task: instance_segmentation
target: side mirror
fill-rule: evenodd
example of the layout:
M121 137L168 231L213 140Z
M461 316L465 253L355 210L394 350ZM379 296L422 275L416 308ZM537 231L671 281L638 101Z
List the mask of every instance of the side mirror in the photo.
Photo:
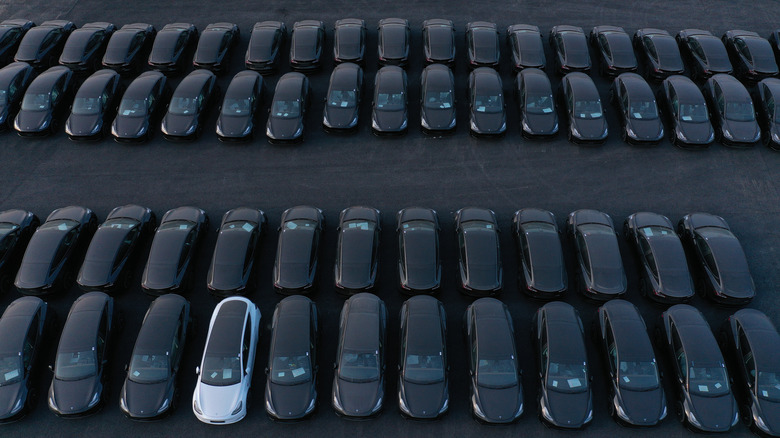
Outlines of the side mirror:
M473 377L474 375L474 374L473 370L469 369L469 375Z
M48 364L48 368L53 374L54 370L54 366L50 364L49 366Z
M196 366L195 371L196 375L200 375L200 370L199 366Z
M267 367L265 367L264 371L266 375L268 375L270 371L271 370Z
M335 371L338 367L338 365L335 361L333 364L333 368Z
M251 367L247 367L245 370L245 374L249 374L251 371Z
M399 373L402 369L402 368L400 364L398 365L397 366L397 370Z
M125 364L124 367L124 371L127 372L129 371L129 367L128 364Z

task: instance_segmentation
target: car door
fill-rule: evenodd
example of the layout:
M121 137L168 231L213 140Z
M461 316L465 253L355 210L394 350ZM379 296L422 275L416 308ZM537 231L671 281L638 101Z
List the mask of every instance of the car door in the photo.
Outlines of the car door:
M619 89L620 99L618 100L623 115L622 119L624 126L628 124L630 118L629 109L629 98L627 90L624 83L621 80Z
M546 389L546 379L549 360L549 347L546 323L546 317L543 313L540 325L541 334L540 332L539 347L539 376L541 380L542 388Z
M104 371L105 366L107 363L106 352L106 348L108 333L108 304L106 304L103 309L100 324L98 330L96 344L96 349L98 372L102 380L106 380L106 374Z
M671 331L672 339L671 344L673 356L673 365L678 379L679 389L687 394L687 373L688 369L687 364L687 355L683 348L681 340L675 324L671 321L668 329Z
M638 237L639 244L641 253L647 267L649 268L652 275L657 281L659 276L656 262L653 254L652 249L647 240L647 239L640 234Z
M242 396L246 396L247 392L251 386L251 374L254 355L254 350L253 346L254 342L252 330L252 321L253 315L250 311L246 318L245 327L242 338L242 349L241 353L242 371L243 375L242 380Z
M748 388L748 391L752 393L755 391L755 384L757 376L756 366L754 356L749 342L741 325L742 324L737 323L737 330L739 342L737 346L737 350L739 357L738 363L740 364L741 372L744 378Z
M605 341L607 357L607 363L611 386L613 392L617 392L617 385L618 355L617 346L615 341L612 327L609 318L605 316L604 326L605 334Z
M580 260L581 272L582 276L592 280L591 272L591 268L588 250L587 249L587 245L582 232L578 229L576 232L577 247L578 251L578 255Z
M655 45L651 38L646 35L643 39L643 43L645 47L645 50L648 56L651 63L657 66L659 62L659 59Z
M22 354L23 364L24 379L29 386L31 382L29 378L32 370L36 354L36 349L38 342L40 327L41 308L39 308L34 317L28 329L24 342Z
M707 270L712 276L715 281L719 283L719 274L715 260L708 243L698 233L694 232L693 234L695 245L699 254L701 259L702 259Z

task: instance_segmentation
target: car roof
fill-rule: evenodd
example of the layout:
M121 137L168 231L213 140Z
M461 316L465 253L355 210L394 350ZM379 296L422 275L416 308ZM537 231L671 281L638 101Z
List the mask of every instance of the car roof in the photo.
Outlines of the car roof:
M780 335L772 322L767 315L758 310L752 309L741 309L732 316L740 323L749 342L754 356L760 368L773 370L780 367L780 352L777 348L780 343Z
M582 99L595 100L600 99L598 91L592 79L587 74L579 72L573 72L566 75L563 80L567 82L571 85L571 91L575 99Z
M671 221L665 216L656 213L648 212L638 212L633 215L633 219L636 226L638 228L650 226L658 226L670 228L674 231L674 227Z
M119 78L119 73L110 69L103 69L94 73L85 80L79 88L75 97L90 97L102 94L111 81Z
M522 79L525 83L526 89L533 89L537 90L541 89L546 92L552 92L551 83L546 73L539 69L535 68L526 68L517 73L518 77Z
M699 310L689 305L679 304L668 309L666 313L674 322L680 334L680 338L690 366L696 366L696 363L703 363L712 365L723 360L720 350L709 326Z
M673 86L676 93L679 99L690 100L694 100L703 102L703 97L700 89L692 80L685 76L679 75L673 75L664 80Z
M154 300L150 306L147 314L140 329L133 352L144 351L152 352L167 351L171 348L173 338L176 334L176 330L178 326L179 316L188 303L182 296L174 294L166 294Z
M49 93L56 82L63 76L71 76L71 71L68 67L62 66L56 66L48 69L35 78L28 87L26 93Z
M404 90L404 79L406 75L405 71L401 68L397 66L384 66L377 72L375 82L377 92L382 91L400 91Z
M344 222L352 220L366 220L375 222L379 225L379 213L376 209L369 207L355 206L357 207L349 207L343 210L340 215L340 222Z
M478 220L479 221L486 221L495 224L497 223L495 215L493 211L488 209L476 207L468 207L460 209L457 213L459 225L466 222Z
M74 303L71 308L64 326L62 330L58 348L58 352L95 347L97 331L103 314L103 310L108 302L112 300L109 296L101 292L90 292L79 297ZM86 339L85 336L91 336Z
M554 214L548 211L536 208L525 208L517 211L515 214L517 219L517 223L520 224L532 222L543 222L553 224L557 227L557 223Z
M0 350L3 354L18 352L22 351L24 340L33 318L42 304L45 305L42 300L36 297L27 296L14 300L5 310L0 318Z
M336 66L331 74L330 85L342 89L357 87L359 78L362 74L362 68L355 64L347 62L348 63L342 63Z
M90 209L80 206L69 206L65 207L59 208L51 212L45 221L48 221L62 219L68 219L72 220L81 221L84 217L89 215L92 213Z
M633 99L639 99L654 100L655 98L652 90L648 83L638 74L628 72L630 73L624 73L618 76L618 79L624 84L629 95Z
M589 209L582 209L572 212L570 215L573 221L573 225L577 226L590 223L606 225L611 227L615 226L614 225L610 217L605 213L597 210Z
M204 216L204 212L200 209L195 207L189 206L184 206L175 208L168 211L163 217L160 224L170 221L180 220L184 220L194 222L198 222Z
M312 320L311 315L313 303L310 299L302 296L291 296L282 300L277 306L277 318L273 336L273 344L270 350L276 355L288 353L293 354L309 351L311 341L310 337Z
M249 308L248 303L238 297L232 297L222 301L215 310L205 351L204 356L208 354L221 355L238 355L241 351L241 346L245 322Z
M727 101L731 102L735 101L752 102L751 96L743 84L737 79L730 75L724 74L716 74L708 80L718 84L721 88Z
M618 299L609 301L603 305L601 309L607 314L612 327L612 332L616 343L621 360L631 361L633 359L649 359L655 355L648 335L646 326L635 305L627 301Z
M438 217L436 211L428 208L418 207L408 207L398 212L399 225L407 221L419 220L430 221L434 223L438 226Z
M25 222L28 217L33 214L25 210L17 209L10 209L8 210L0 211L0 222L4 222L17 224L21 224Z
M282 222L298 219L306 219L318 222L321 220L321 212L315 207L308 206L302 205L304 206L298 206L292 207L284 211L282 215Z
M581 323L575 309L571 305L561 302L551 302L541 308L544 313L547 331L550 361L566 361L587 362L587 356L582 333Z
M476 327L475 327L478 346L478 352L480 356L487 355L503 355L515 353L514 336L511 322L507 317L505 305L499 300L491 298L483 298L474 302L470 307L475 316Z
M195 93L199 93L203 87L208 81L217 79L214 73L205 69L196 69L185 77L176 88L173 94L174 97L182 95L190 96Z
M380 322L382 305L382 301L374 295L366 293L354 295L348 300L349 303L348 314L344 315L346 318L343 336L343 348L347 349L366 350L375 350L379 348L380 336Z
M274 95L274 99L301 98L303 83L306 79L304 74L296 72L290 72L284 74L277 83Z
M225 92L224 99L234 98L239 99L247 97L254 94L255 85L259 82L260 87L262 87L262 76L257 72L249 70L243 70L235 75L230 82Z
M686 218L690 225L695 229L706 227L715 227L729 229L729 227L725 220L722 217L707 213L696 212L686 215Z
M149 71L140 75L132 81L125 91L123 98L141 99L145 99L160 79L165 79L165 75L163 73L156 71Z

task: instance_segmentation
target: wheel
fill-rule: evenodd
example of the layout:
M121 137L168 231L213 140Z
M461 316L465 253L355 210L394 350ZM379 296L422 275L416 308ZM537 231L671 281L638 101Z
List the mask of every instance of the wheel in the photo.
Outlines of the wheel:
M28 409L33 409L37 403L38 397L38 390L35 388L31 388L29 393L27 397L26 404Z
M573 136L571 132L571 130L570 129L567 133L567 138L570 143L574 143Z
M745 425L749 427L749 428L753 426L753 418L751 410L749 406L744 405L740 405L739 408L740 415L741 419Z
M625 128L621 130L621 136L624 143L628 143L628 136L627 131Z

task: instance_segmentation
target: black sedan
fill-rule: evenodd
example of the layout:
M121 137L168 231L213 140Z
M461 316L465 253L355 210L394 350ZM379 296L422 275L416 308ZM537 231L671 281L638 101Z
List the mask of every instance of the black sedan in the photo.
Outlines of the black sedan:
M562 81L560 96L562 103L565 107L569 125L567 136L570 142L577 143L602 143L606 141L608 134L608 126L598 90L593 81L586 73L576 72L565 75Z
M186 54L193 51L198 39L198 30L194 24L184 23L171 23L165 25L158 33L153 44L148 60L148 65L155 70L161 71L167 74L178 74L183 73Z
M506 132L506 106L503 93L503 86L500 76L496 70L486 67L482 67L473 70L469 76L469 87L468 91L470 107L469 115L470 121L470 133L475 136L500 136Z
M544 305L534 314L532 322L532 342L538 358L538 376L541 385L538 401L540 408L540 417L544 423L553 427L565 429L581 429L589 424L593 417L593 408L591 383L582 321L576 309L567 303L556 301Z
M691 299L695 293L693 282L689 271L684 249L671 221L666 217L660 214L645 212L638 212L627 217L624 223L623 230L625 237L634 249L636 255L640 262L639 272L640 276L639 285L640 294L658 302L671 304L685 302Z
M666 107L666 115L672 128L670 137L673 144L680 147L696 147L700 148L707 147L713 142L715 135L709 118L707 104L699 87L690 79L681 75L673 75L664 80L662 84L662 89L659 95L659 102Z
M567 223L567 233L576 253L577 279L579 291L589 298L599 300L607 300L620 297L627 292L627 281L618 243L617 235L611 217L607 214L599 211L583 209L570 213Z
M65 66L55 66L45 71L31 82L24 95L19 112L14 119L14 129L21 136L43 136L55 133L58 125L67 113L73 86L73 72Z
M59 416L71 418L84 416L94 413L102 407L108 396L108 370L110 351L113 347L113 337L116 327L114 304L113 298L101 292L90 292L80 296L73 304L61 332L53 370L54 374L48 394L48 403L50 410Z
M420 108L422 132L433 135L452 133L456 127L455 88L454 76L450 68L442 64L432 64L425 68L421 76L421 103Z
M546 300L559 298L565 293L568 287L568 278L559 231L555 217L551 212L534 208L525 208L514 213L512 222L513 234L519 259L518 270L518 288L532 297Z
M267 415L276 420L300 420L312 414L316 408L317 396L318 351L320 323L316 304L308 298L301 296L290 296L280 301L274 312L271 327L272 332L268 364L266 370L267 378L265 392L265 407Z
M13 61L14 54L17 52L20 43L27 32L36 25L32 21L25 19L10 19L0 22L0 64L5 65Z
M230 60L230 53L240 40L240 31L237 24L220 22L209 24L201 33L193 59L193 66L196 68L204 68L212 71L218 74L226 70Z
M76 28L75 24L66 20L50 20L28 30L20 42L19 47L14 57L14 61L19 61L26 62L31 65L38 71L44 70L56 64L65 43L68 37Z
M45 331L47 326L48 306L44 301L36 297L23 297L15 300L7 307L0 318L0 424L19 420L34 408L37 394L34 385L34 375L41 360Z
M363 86L363 69L355 63L346 62L335 66L330 78L323 115L322 125L325 130L331 132L345 132L357 130Z
M703 88L705 97L708 101L716 136L724 145L745 147L754 145L761 140L761 130L757 122L752 97L745 87L738 79L726 74L717 74L708 79Z
M218 97L219 92L215 74L208 70L194 70L182 80L173 92L166 115L162 118L161 131L165 139L173 141L197 139L201 134L207 113L213 103Z
M455 217L455 228L458 239L459 251L459 262L460 290L468 295L477 296L495 295L500 292L503 286L503 275L499 237L499 230L495 214L492 210L473 207L468 207L457 211Z
M5 293L10 292L23 255L31 237L40 224L38 217L31 212L19 209L0 211L0 292Z
M586 37L582 28L574 26L564 25L552 27L549 38L549 42L555 54L555 62L556 70L561 74L566 74L570 72L590 72L591 64Z
M170 294L155 299L149 307L145 315L135 343L120 396L120 406L124 414L131 419L145 421L157 419L172 412L177 402L178 395L177 380L191 320L190 313L190 302L178 295Z
M654 144L660 142L664 136L664 129L654 94L649 84L639 75L635 73L624 73L615 78L610 89L610 99L620 115L621 127L621 134L623 141L634 144Z
M404 293L410 294L423 293L433 293L439 291L441 284L441 262L439 250L439 237L440 227L437 213L431 209L416 207L411 207L398 211L396 218L396 229L399 240L399 258L398 267L400 290Z
M87 72L96 70L100 65L101 60L108 42L110 38L116 29L115 24L104 22L85 23L81 28L75 30L69 35L59 58L59 63L70 68L75 72Z
M395 18L388 18L379 20L378 29L378 58L380 66L394 65L395 66L405 67L409 63L410 39L411 31L409 21L405 19Z
M102 139L104 132L104 128L113 118L121 90L119 73L110 69L102 69L93 74L84 81L76 93L71 108L71 113L65 123L65 131L71 140L87 140Z
M378 415L383 407L385 392L385 359L387 312L384 302L375 295L368 293L360 293L349 298L344 304L340 315L339 338L332 389L332 405L338 415L350 418L367 418Z
M720 349L707 321L699 310L687 304L676 304L663 313L661 317L661 327L656 330L657 341L667 352L669 361L674 371L674 384L677 394L675 410L679 420L689 428L701 432L727 432L739 422L739 410L731 389L729 374Z
M337 252L334 266L335 286L340 293L349 294L371 291L375 287L379 261L379 237L381 229L381 216L379 210L367 207L349 207L342 211L339 219Z
M292 30L290 49L290 66L297 71L311 71L319 69L322 50L325 40L325 30L324 25L321 21L313 20L304 20L295 23Z
M245 57L245 65L247 69L257 71L263 74L270 74L276 71L281 48L286 39L287 29L283 22L273 21L263 21L255 24L253 28Z
M636 51L644 62L648 79L662 80L671 75L680 75L684 74L684 65L678 44L668 31L659 29L649 28L644 28L636 31L633 38L633 44Z
M731 59L732 64L735 68L734 73L743 80L750 82L757 82L765 78L777 76L779 72L772 49L772 45L765 39L761 37L755 32L740 30L732 30L726 32L721 38Z
M715 74L722 73L727 74L731 74L733 70L725 47L721 40L716 37L709 31L697 29L684 29L677 33L676 39L680 47L682 54L688 62L691 73L691 77L695 80L704 80Z
M591 44L600 55L600 60L599 67L601 73L609 78L612 78L622 73L637 71L637 61L633 51L632 42L631 38L622 27L612 26L595 26L589 36Z
M193 207L180 207L168 211L163 217L155 233L146 265L143 274L141 286L146 293L157 296L191 287L197 251L201 238L205 233L208 226L208 217L203 210Z
M334 28L334 42L333 55L336 63L351 62L349 63L363 64L365 60L366 34L366 26L365 21L361 19L348 18L336 21Z
M425 61L426 64L440 63L452 67L455 62L455 55L456 51L455 44L455 29L452 21L445 19L429 19L422 22L422 33Z
M13 127L13 121L20 108L22 100L27 88L35 77L34 70L29 64L22 62L14 62L0 69L0 130L5 130Z
M499 33L496 23L477 21L467 23L465 34L468 57L468 65L470 69L482 67L489 67L497 70L500 60L500 52Z
M79 267L75 264L80 262L80 256L85 249L97 226L97 217L90 209L77 206L71 206L54 210L35 232L29 242L16 277L15 286L23 295L45 295L60 291L68 291Z
M283 294L302 293L307 293L313 290L316 285L318 266L319 246L321 237L325 224L325 217L320 209L308 206L297 206L284 211L281 218L276 256L273 271L273 284L276 291Z
M123 290L128 290L132 283L134 266L139 246L150 236L156 224L155 214L148 208L132 204L115 208L110 212L105 221L97 229L86 252L85 256L76 280L79 287L86 291L96 290L106 292L119 288Z
M625 300L612 300L601 306L597 312L598 325L593 326L598 329L597 342L603 355L608 382L608 394L610 401L610 415L619 423L634 426L654 426L667 416L667 407L654 350L644 321L636 306Z
M252 278L254 263L258 254L259 244L267 228L267 220L263 211L253 208L241 207L229 211L224 214L219 230L210 267L207 276L207 286L210 293L220 297L224 297L238 293L245 293L247 286L253 287Z
M260 108L263 104L264 93L263 78L259 73L252 71L241 71L234 76L225 92L216 126L216 134L221 141L238 141L252 139L254 135L256 119Z
M514 91L518 110L520 114L522 135L527 138L548 137L557 134L560 127L551 85L549 78L542 70L528 67L516 74Z
M270 143L293 143L303 141L304 120L306 112L311 103L311 87L308 79L303 73L291 72L285 74L278 80L269 112L266 128L266 135Z
M152 45L157 32L153 25L144 23L132 23L123 26L115 32L111 36L106 47L105 53L102 59L102 64L104 68L109 68L117 71L121 74L128 74L141 71L141 64L147 57Z
M774 78L767 78L757 84L758 92L756 96L756 110L759 123L763 130L763 143L767 146L775 150L780 150L780 112L774 103L778 99L780 99L780 79Z
M131 82L124 93L120 102L117 114L111 126L111 134L116 142L131 142L146 141L152 137L152 127L156 125L164 113L170 92L167 83L167 77L162 73L154 71L143 73Z
M372 132L377 135L401 135L406 133L408 129L408 106L407 83L407 74L401 67L390 65L381 68L376 74L374 88L374 97L372 107Z
M705 213L692 213L683 217L678 224L678 232L691 260L697 288L699 292L717 302L728 305L744 305L754 298L756 291L744 251L738 239L731 231L725 220L721 217Z
M546 59L541 32L538 26L522 24L509 25L506 30L508 43L512 51L513 68L516 72L526 68L536 68L544 71L546 64Z

